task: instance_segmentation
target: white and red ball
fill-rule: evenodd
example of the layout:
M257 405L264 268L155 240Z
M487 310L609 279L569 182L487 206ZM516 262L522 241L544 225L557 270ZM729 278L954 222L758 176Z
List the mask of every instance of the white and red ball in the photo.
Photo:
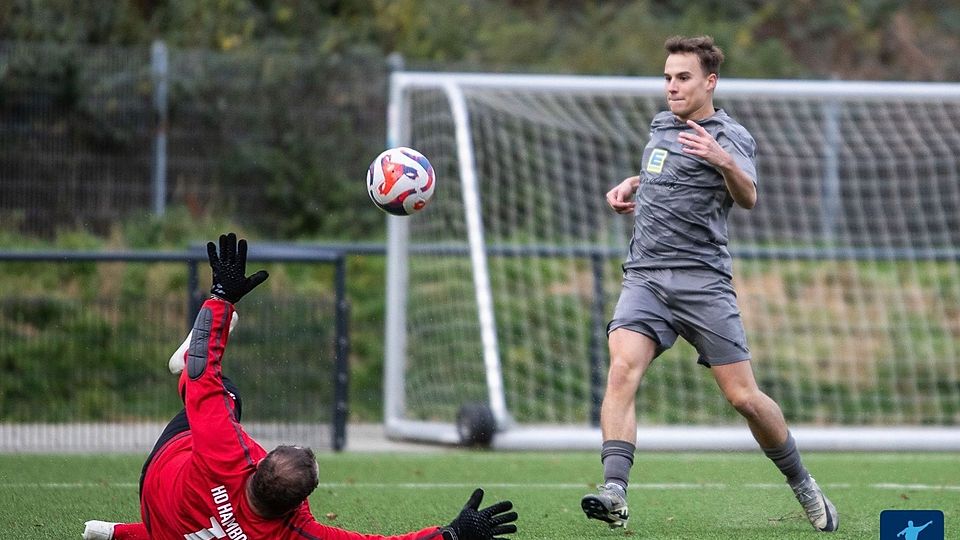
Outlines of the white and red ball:
M417 151L406 147L394 147L386 150L374 159L368 169L367 178L368 193L374 204L387 213L400 216L407 216L422 210L430 200L435 190L435 172L427 158Z

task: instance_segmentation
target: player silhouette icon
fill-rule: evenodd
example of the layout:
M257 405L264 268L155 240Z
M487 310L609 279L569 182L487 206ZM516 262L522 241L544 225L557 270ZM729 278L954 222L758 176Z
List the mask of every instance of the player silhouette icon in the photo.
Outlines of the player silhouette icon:
M897 534L897 538L903 536L905 540L917 540L920 533L925 528L933 523L932 521L928 521L924 526L915 527L912 520L908 520L907 526Z

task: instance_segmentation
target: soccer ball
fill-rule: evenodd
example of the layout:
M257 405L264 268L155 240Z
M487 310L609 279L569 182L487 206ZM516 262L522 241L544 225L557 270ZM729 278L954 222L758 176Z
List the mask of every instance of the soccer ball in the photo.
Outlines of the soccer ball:
M388 213L400 216L407 216L422 210L430 200L435 190L435 172L427 158L417 151L406 147L395 147L382 152L370 165L367 174L367 187L369 196L376 206Z
M497 427L495 418L492 411L486 403L472 402L461 405L456 418L456 425L461 446L489 446L492 440Z

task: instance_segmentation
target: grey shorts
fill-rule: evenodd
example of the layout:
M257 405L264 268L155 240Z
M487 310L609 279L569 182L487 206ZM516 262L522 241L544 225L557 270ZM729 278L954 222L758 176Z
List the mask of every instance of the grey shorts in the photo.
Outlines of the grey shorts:
M621 293L612 319L607 328L608 334L617 328L626 328L648 336L657 343L656 356L669 349L680 335L695 347L699 355L698 362L708 367L750 360L750 354L734 288L728 277L706 268L680 268L676 269L629 269L625 271Z

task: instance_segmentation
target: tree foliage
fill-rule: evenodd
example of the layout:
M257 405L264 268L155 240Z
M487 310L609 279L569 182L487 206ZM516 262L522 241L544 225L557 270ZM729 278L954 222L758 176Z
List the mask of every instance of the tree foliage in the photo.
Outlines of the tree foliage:
M412 63L437 69L461 68L603 74L656 75L661 68L663 40L673 34L711 34L730 52L725 75L747 77L794 77L862 79L957 80L960 76L960 61L957 57L960 4L947 0L772 0L702 0L694 3L677 0L615 0L600 2L581 0L469 0L454 2L446 0L225 0L101 2L94 0L12 0L0 6L0 39L116 44L145 43L161 37L174 46L209 48L224 51L281 42L290 47L332 52L359 46L401 53Z
M43 93L51 107L18 117L33 127L35 116L60 119L43 136L58 136L57 142L115 156L130 163L149 164L148 132L140 128L149 118L150 81L134 82L142 108L125 116L134 124L117 129L103 104L118 81L129 79L130 73L110 73L109 61L91 67L90 46L145 47L160 38L182 57L170 90L171 168L180 152L220 161L200 179L194 172L180 176L193 185L208 183L224 211L250 216L265 235L281 237L313 236L367 238L382 228L381 216L356 212L366 204L364 192L354 189L367 162L383 145L386 55L398 51L410 69L566 73L657 76L662 71L664 39L674 34L711 34L728 54L721 76L756 78L796 78L956 80L960 77L959 55L960 5L944 0L700 0L607 0L231 0L99 2L95 0L9 0L0 4L0 41L43 43L0 64L0 112L37 108L31 93ZM233 192L258 192L262 197L225 201L215 187L228 182ZM192 214L209 213L210 203L190 199ZM51 164L48 177L63 175L58 165ZM177 128L195 137L175 139Z

